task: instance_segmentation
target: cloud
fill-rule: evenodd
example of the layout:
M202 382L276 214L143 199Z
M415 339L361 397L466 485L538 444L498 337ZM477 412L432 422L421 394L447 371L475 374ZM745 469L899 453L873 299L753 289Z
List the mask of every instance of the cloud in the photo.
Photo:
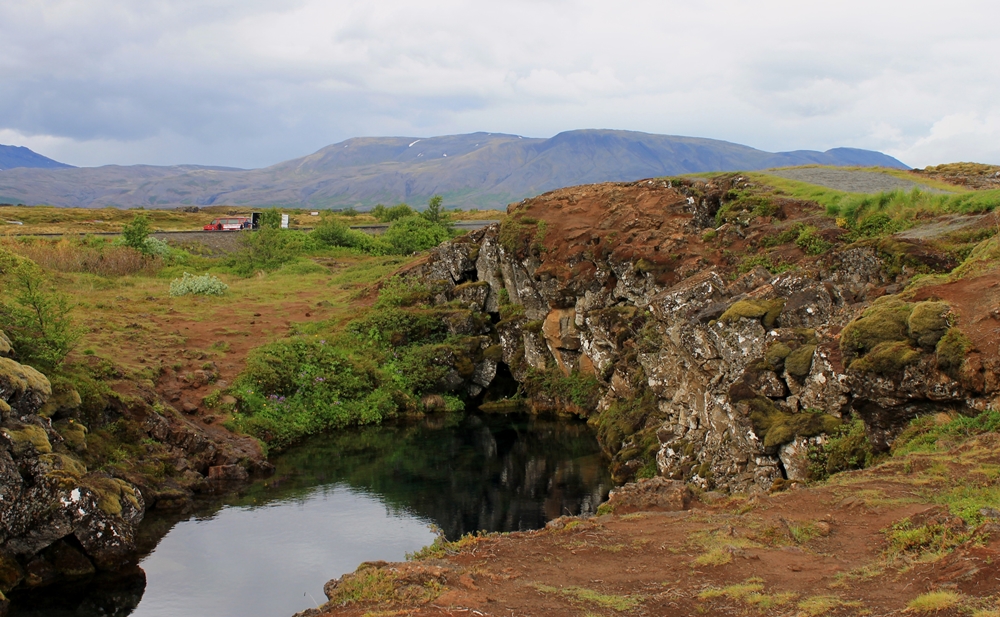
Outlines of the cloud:
M386 0L375 3L321 0L25 0L0 6L0 137L74 164L187 162L257 167L300 155L351 136L388 134L422 136L481 130L543 136L574 128L618 128L719 138L773 150L850 146L889 150L915 165L961 158L1000 163L1000 155L981 131L994 130L995 103L1000 97L1000 67L992 59L1000 38L993 27L1000 8L986 1L956 2L945 12L928 3L842 1L822 5L775 0L747 3L734 0L599 2L595 0L430 0L420 3ZM967 128L943 137L959 117Z

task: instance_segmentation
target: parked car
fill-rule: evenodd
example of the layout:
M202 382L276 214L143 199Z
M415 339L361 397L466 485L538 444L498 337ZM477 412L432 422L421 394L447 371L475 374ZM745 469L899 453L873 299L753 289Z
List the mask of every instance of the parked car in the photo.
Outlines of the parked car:
M204 226L203 230L210 231L226 231L233 230L250 229L252 224L250 217L226 217L224 218L216 218L209 224Z

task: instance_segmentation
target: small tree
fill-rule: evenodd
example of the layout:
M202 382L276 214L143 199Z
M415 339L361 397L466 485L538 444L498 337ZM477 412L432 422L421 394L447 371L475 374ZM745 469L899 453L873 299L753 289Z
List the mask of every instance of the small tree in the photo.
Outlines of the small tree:
M442 204L443 200L440 195L436 195L429 199L427 208L422 214L423 218L434 224L448 227L450 222L449 216L442 210Z
M0 303L0 319L16 350L21 361L47 373L58 368L66 356L75 346L82 334L82 330L73 325L69 317L71 307L66 297L48 290L43 275L33 263L18 265L11 273L14 290L14 303Z
M126 246L133 248L143 253L147 254L151 251L147 245L147 238L151 235L151 230L147 213L141 212L136 214L131 222L126 224L122 230L122 243Z

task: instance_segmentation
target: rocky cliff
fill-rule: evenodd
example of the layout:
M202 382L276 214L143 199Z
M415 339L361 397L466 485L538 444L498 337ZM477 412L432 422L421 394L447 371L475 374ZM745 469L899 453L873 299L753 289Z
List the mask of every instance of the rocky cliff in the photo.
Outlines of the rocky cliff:
M54 382L30 366L18 362L9 338L0 330L0 615L7 609L3 594L17 587L38 587L61 581L85 578L99 571L117 570L135 559L137 528L148 507L178 508L189 502L193 493L224 489L233 481L246 480L249 472L267 470L258 448L247 438L219 439L202 431L175 413L169 414L141 384L117 383L131 388L131 393L110 392L99 409L86 409L79 393L60 380Z
M468 312L449 327L457 334L472 335L474 365L457 359L447 387L483 397L487 410L520 403L535 409L588 415L612 461L617 481L659 474L719 490L768 489L777 482L807 478L810 473L809 451L860 418L873 450L886 450L903 426L916 415L945 410L973 415L996 401L1000 384L1000 278L996 215L956 216L920 232L889 235L828 216L814 203L785 198L736 174L707 182L684 180L602 184L559 190L510 206L506 221L443 245L403 275L434 290L437 305L451 305ZM520 385L521 400L497 400L490 394L507 371Z

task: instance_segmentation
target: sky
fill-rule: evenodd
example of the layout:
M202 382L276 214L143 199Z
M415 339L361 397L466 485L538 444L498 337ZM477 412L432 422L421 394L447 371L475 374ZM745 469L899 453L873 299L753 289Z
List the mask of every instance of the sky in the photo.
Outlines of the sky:
M883 151L915 167L963 160L1000 164L1000 3L983 1L756 1L422 0L4 0L0 12L0 143L25 146L54 159L81 166L112 164L200 164L256 168L308 154L328 145L356 136L430 136L483 131L545 138L573 128L608 128L721 139L771 151L855 147Z

